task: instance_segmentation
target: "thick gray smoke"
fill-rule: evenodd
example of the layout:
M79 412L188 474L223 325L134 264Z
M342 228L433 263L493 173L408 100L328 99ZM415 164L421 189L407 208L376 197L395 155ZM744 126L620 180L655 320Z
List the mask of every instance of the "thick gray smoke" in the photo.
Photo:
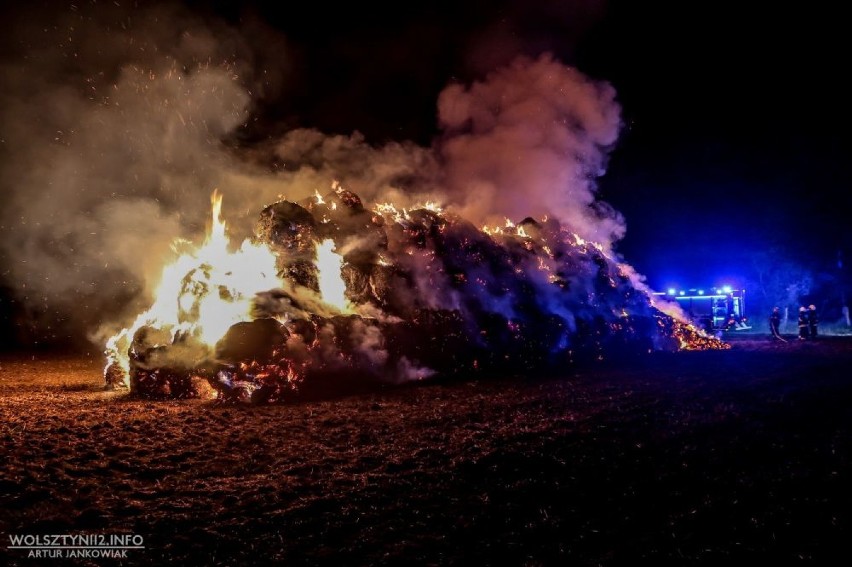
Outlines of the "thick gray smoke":
M583 237L609 244L624 231L619 215L595 199L595 178L603 174L608 150L616 140L620 123L614 90L545 55L537 59L520 58L471 86L451 85L438 98L438 113L443 135L432 148L399 141L375 148L358 133L332 134L297 128L259 146L244 148L232 142L238 132L253 119L254 102L282 90L288 55L286 40L255 24L251 33L162 4L146 8L68 4L58 13L20 19L7 42L14 48L1 60L4 82L0 97L3 277L36 316L48 318L100 341L117 327L97 329L103 323L120 327L145 306L175 237L200 240L209 211L209 196L216 187L224 194L224 215L238 239L248 236L262 207L282 196L295 201L318 192L325 194L335 181L360 195L367 203L391 200L402 206L435 198L476 222L526 215L556 215ZM271 46L277 63L268 66L272 56L258 45Z
M14 36L6 39L13 49L2 62L4 80L1 105L3 161L0 172L4 201L2 208L4 275L35 315L50 319L54 326L70 320L74 331L116 316L116 300L134 310L133 297L143 300L175 237L191 237L203 230L207 195L240 168L224 149L223 140L249 118L251 100L246 83L237 77L252 66L249 47L237 32L221 25L200 23L178 8L162 6L139 10L108 4L77 7L68 3L60 13L23 14L10 28Z
M564 66L547 55L536 60L518 59L472 86L452 85L443 91L439 100L439 119L447 135L439 149L446 165L447 185L470 218L482 218L490 215L515 216L519 213L537 217L555 215L583 237L607 245L623 235L623 222L619 215L595 198L595 179L604 173L608 149L615 143L620 128L620 109L615 100L615 91L609 84L592 81L577 70Z

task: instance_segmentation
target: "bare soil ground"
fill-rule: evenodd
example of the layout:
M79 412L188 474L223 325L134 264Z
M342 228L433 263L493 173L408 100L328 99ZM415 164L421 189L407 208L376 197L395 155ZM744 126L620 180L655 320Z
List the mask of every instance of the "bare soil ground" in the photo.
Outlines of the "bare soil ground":
M200 401L145 402L101 389L101 358L50 356L0 358L0 564L191 565L633 565L641 560L656 565L759 563L843 564L852 527L852 338L824 338L811 342L778 343L765 336L735 337L731 351L658 353L638 360L607 361L590 368L566 369L565 375L466 380L394 388L346 397L306 400L274 406L225 405ZM125 560L33 560L22 550L8 549L10 534L141 534L145 549L129 551Z

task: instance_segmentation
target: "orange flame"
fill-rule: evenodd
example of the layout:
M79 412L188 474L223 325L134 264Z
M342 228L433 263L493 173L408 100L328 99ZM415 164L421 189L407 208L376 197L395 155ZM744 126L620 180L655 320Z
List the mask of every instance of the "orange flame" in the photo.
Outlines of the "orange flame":
M345 296L346 286L341 274L344 259L334 251L334 240L326 239L317 246L317 262L319 289L323 301L344 313L352 311L352 306Z
M212 196L212 221L204 243L198 249L186 241L176 240L172 247L176 254L180 247L186 250L164 268L150 308L138 316L134 322L111 337L106 344L107 367L116 366L123 371L125 385L129 384L129 363L128 350L135 334L140 328L148 326L169 331L173 340L178 333L190 335L211 349L233 324L251 320L253 301L257 292L279 287L283 284L277 276L276 257L269 248L246 240L236 252L229 251L229 240L226 233L226 224L221 217L222 196L215 190Z

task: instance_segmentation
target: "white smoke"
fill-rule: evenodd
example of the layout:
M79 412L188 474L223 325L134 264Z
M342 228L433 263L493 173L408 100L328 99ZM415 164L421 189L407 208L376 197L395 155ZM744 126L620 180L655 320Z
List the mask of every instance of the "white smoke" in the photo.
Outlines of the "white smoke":
M5 79L0 97L2 213L3 276L25 301L88 332L105 321L121 325L147 303L175 236L199 240L209 213L209 194L218 187L225 195L223 212L238 239L249 235L261 207L283 196L294 201L329 189L336 180L371 203L391 200L403 207L433 197L476 222L506 217L555 215L584 237L609 245L623 234L622 217L595 199L595 179L605 171L607 153L617 138L621 118L611 85L595 81L545 54L537 59L521 58L472 85L449 85L438 98L439 125L444 135L430 148L402 141L373 146L358 133L327 134L311 129L295 129L253 148L236 147L231 140L252 119L256 101L282 88L281 73L258 71L269 58L256 44L274 45L277 58L288 58L285 40L257 27L249 34L209 18L202 19L177 6L126 7L91 4L19 20L9 41L19 47L0 62Z
M465 216L480 219L491 216L514 217L519 213L540 218L546 215L555 215L584 238L608 245L623 235L624 225L621 216L595 198L595 179L604 173L608 151L616 141L620 126L620 108L615 99L615 90L608 84L593 80L545 55L535 60L522 57L471 86L451 85L441 93L438 104L440 122L447 133L438 150L445 164L448 191L463 205Z
M35 309L54 313L54 324L67 319L91 328L97 319L115 317L123 304L150 291L175 237L192 237L204 228L207 196L239 167L223 148L223 140L249 118L251 99L245 83L234 78L251 63L237 57L251 53L241 35L220 24L203 24L177 7L159 5L142 10L109 5L63 6L62 11L22 15L9 41L17 48L0 62L5 79L0 102L3 158L0 175L4 197L2 208L2 249L5 277Z

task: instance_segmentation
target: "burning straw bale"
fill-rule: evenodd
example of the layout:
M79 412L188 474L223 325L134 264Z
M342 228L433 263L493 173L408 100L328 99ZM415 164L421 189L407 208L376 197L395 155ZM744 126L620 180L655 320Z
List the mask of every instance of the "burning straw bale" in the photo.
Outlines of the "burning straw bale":
M187 397L206 394L198 384L206 380L223 400L279 401L307 391L318 392L418 379L431 375L516 374L659 350L725 348L723 343L657 310L646 293L636 288L617 263L598 246L583 241L554 219L527 219L495 229L480 228L433 205L398 210L387 203L369 211L355 194L338 187L335 191L296 203L283 200L263 208L257 223L255 246L265 247L273 255L279 286L252 291L250 315L230 326L212 347L203 343L193 310L188 310L178 325L149 323L137 329L128 349L130 388L145 397ZM196 284L194 279L211 271L194 269L183 277L181 302L188 292L217 293L220 301L238 301L242 296L223 284ZM114 383L118 373L113 364L106 377ZM340 290L335 302L326 290Z

